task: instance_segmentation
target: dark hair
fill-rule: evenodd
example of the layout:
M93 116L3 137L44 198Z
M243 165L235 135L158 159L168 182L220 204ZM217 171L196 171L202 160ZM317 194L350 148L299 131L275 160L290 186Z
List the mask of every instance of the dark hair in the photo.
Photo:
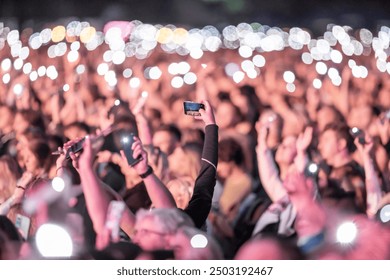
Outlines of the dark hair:
M224 139L219 142L218 149L219 159L224 162L233 162L237 164L237 165L241 165L244 161L244 155L243 150L241 146L237 141L232 138L228 138Z
M331 130L335 132L337 137L337 139L342 139L346 140L348 152L353 153L356 149L356 147L354 143L354 139L350 133L350 129L349 128L346 124L342 123L328 123L330 124L326 125L322 133L327 132L325 131Z
M90 128L85 122L81 122L75 121L77 122L74 122L65 126L64 130L72 128L77 128L84 131L88 134L89 134L91 129Z
M23 109L17 112L22 116L22 118L30 124L29 126L31 126L40 129L43 133L45 130L45 124L41 113L37 111L29 109Z
M164 125L156 130L155 132L158 132L163 131L167 132L173 136L179 143L181 140L182 134L181 132L175 124L167 124L169 125Z
M28 143L28 147L31 152L35 155L38 161L40 167L41 167L46 171L48 171L50 167L49 164L50 163L49 159L51 155L51 153L49 145L42 139L34 139Z

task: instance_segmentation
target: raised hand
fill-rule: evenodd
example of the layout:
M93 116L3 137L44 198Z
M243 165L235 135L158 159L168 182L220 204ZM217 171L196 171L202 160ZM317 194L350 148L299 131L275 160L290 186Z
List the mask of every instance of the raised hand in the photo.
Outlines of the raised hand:
M206 126L212 124L216 124L215 119L214 113L212 107L209 102L210 101L205 100L200 102L205 105L205 109L200 109L199 111L200 115L198 116L194 116L194 118L198 120L202 120L205 124Z

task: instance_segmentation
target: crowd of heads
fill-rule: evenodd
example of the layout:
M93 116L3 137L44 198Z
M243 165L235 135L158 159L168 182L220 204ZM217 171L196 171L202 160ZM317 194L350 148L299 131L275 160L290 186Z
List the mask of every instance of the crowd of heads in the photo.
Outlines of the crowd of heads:
M0 82L0 259L39 259L45 257L40 246L43 225L58 224L69 232L75 249L69 258L82 259L384 259L390 259L389 207L390 203L390 92L389 73L378 70L374 50L359 56L344 56L341 62L324 61L328 69L334 69L342 79L340 84L335 83L329 75L319 74L315 62L305 63L301 58L306 49L296 50L287 47L280 51L259 52L266 62L255 77L244 76L239 81L229 75L228 66L240 66L245 59L236 50L228 49L206 52L199 59L162 51L157 48L146 59L128 58L120 65L105 63L102 58L106 48L104 44L89 52L81 44L77 61L69 61L66 55L53 58L46 56L49 45L31 51L27 59L34 68L54 66L59 75L55 80L44 74L35 79L12 67L8 70L0 69L0 79L7 73L13 78L9 83ZM68 158L59 164L58 157L66 143L100 133L113 125L116 130L107 136L92 161L94 171L107 189L106 193L111 200L123 201L135 216L133 233L120 228L120 237L104 242L105 234L96 232L94 213L89 213L87 186L80 186L80 174L84 172L82 165L75 165L75 158ZM194 194L194 187L201 174L206 139L205 126L198 118L183 114L183 101L210 101L219 133L218 146L217 181L210 201L211 209L203 226L197 227L185 210ZM120 153L120 137L129 131L140 138L154 172L177 206L169 209L156 207L148 186ZM168 69L171 63L185 62L197 78L195 83L178 86L172 83L174 76ZM117 79L113 85L97 70L103 64L111 68ZM162 71L158 80L145 77L145 69L156 66ZM368 69L367 77L355 77L351 61ZM0 60L12 59L11 49L6 45L0 52ZM352 226L342 239L339 226L347 222ZM286 82L286 72L294 74L293 83ZM132 76L122 74L129 68Z

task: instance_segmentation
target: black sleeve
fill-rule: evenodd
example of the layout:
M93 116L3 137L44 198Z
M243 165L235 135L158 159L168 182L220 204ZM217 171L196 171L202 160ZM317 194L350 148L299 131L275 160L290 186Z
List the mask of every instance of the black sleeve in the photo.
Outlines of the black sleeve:
M212 199L216 182L216 170L218 159L218 125L208 125L205 129L205 141L202 154L201 167L200 171L195 183L193 195L188 205L183 211L190 216L194 222L197 228L201 228L207 218L211 208Z

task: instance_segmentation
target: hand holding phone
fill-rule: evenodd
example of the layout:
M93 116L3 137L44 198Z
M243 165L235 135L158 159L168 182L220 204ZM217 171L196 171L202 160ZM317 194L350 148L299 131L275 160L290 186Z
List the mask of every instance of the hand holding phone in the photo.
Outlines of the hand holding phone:
M190 101L184 101L183 104L184 108L184 112L186 115L199 116L200 116L199 110L201 109L205 109L205 108L204 104Z
M24 240L27 240L28 238L30 226L30 218L27 217L17 213L15 223L15 227L18 229Z
M365 135L363 131L356 127L354 127L350 129L350 131L351 135L355 138L358 138L359 139L359 143L363 145L366 143L365 140Z
M121 136L121 150L123 150L124 154L129 165L132 166L136 165L138 162L142 160L142 156L138 156L137 158L134 158L133 153L132 146L134 142L134 138L135 134L133 133L128 133L130 134L125 134Z

